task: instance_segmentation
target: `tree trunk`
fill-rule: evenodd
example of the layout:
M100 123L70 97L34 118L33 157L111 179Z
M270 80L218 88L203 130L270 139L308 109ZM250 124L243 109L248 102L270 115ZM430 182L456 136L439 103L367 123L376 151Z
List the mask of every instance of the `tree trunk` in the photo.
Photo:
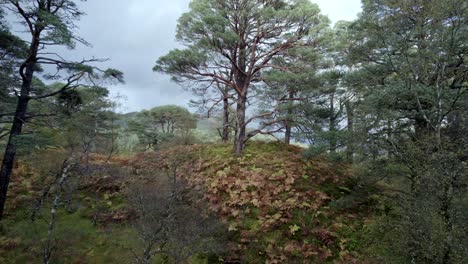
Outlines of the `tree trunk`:
M289 145L291 140L291 130L292 130L291 126L289 122L291 121L287 120L286 119L285 126L285 144Z
M17 141L18 137L21 133L25 118L28 104L29 100L27 96L23 96L19 98L16 111L7 145L5 151L1 167L0 174L0 221L3 217L4 209L7 195L8 187L12 172L16 154L17 150Z
M30 47L28 59L24 62L19 71L22 78L22 84L19 98L18 99L17 105L9 137L2 162L0 172L0 221L3 217L8 188L13 169L13 167L17 151L17 140L22 131L26 116L33 77L36 67L36 61L41 31L37 29L33 36Z
M245 146L246 136L246 126L245 122L246 108L247 96L245 96L239 95L238 100L236 113L237 125L236 137L234 141L234 150L236 155L242 155Z
M289 93L289 97L290 101L288 102L287 117L285 123L284 122L285 128L285 144L290 144L292 131L292 124L291 126L292 121L293 111L292 107L293 107L292 103L295 95L294 91L290 91Z
M222 141L226 143L229 141L229 103L228 99L227 94L223 94L223 124L222 137Z
M347 141L346 154L348 162L353 163L354 151L354 111L353 107L349 101L348 100L345 105L347 116L347 123L348 137Z
M330 138L329 141L329 149L330 153L335 153L336 151L336 146L337 144L336 139L334 134L336 131L336 125L334 103L334 96L333 92L330 96L330 111L329 116L330 114L329 121L329 132L331 132Z
M238 98L237 98L236 121L236 134L234 142L234 151L236 155L242 155L245 146L246 138L246 124L245 120L247 103L247 97L250 81L246 75L246 61L247 55L246 44L242 43L238 49L239 54L237 58L237 67L235 67L234 76L235 76L236 84L239 89L237 92Z

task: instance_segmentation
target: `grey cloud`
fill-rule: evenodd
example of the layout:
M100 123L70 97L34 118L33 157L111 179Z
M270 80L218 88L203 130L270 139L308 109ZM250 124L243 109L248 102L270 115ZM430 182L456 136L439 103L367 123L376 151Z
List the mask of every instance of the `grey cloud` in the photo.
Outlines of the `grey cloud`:
M82 4L82 9L87 13L78 24L78 34L92 44L91 48L79 48L73 56L89 57L94 56L111 59L102 66L116 68L124 72L126 84L109 87L113 94L120 94L128 98L123 103L122 111L133 111L150 108L157 105L170 104L175 104L187 106L190 94L184 92L181 87L170 81L169 76L163 76L151 70L157 58L165 54L170 50L178 46L175 40L175 31L177 20L183 12L187 11L189 0L164 1L160 0L102 0L100 1L87 1Z
M77 34L92 44L91 48L80 46L71 51L61 48L55 50L69 58L78 60L92 57L107 58L111 60L98 65L103 68L109 67L118 69L124 72L126 84L108 87L113 95L120 94L127 98L123 103L122 111L136 111L153 107L158 105L173 104L187 106L191 95L176 84L170 81L170 77L153 72L152 69L157 59L171 50L180 46L175 42L175 31L178 17L188 10L189 0L90 0L79 3L86 14L77 24ZM317 0L324 13L330 14L333 21L341 19L352 19L360 9L359 0Z

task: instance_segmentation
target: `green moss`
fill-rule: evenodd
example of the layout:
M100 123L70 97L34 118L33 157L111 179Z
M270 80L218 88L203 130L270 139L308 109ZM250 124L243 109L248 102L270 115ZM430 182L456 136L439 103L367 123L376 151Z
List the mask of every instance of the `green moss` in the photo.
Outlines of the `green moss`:
M268 244L280 242L283 238L283 231L278 229L271 232L265 233L263 236L263 241L265 241L267 245Z
M261 229L261 225L260 221L256 218L252 217L246 217L248 218L244 219L244 227L247 231L248 230L256 232L260 230Z
M188 261L191 264L209 264L224 263L220 257L215 255L203 254L198 254L198 255L190 257Z
M203 149L201 154L205 157L212 158L219 158L224 159L228 158L233 157L232 149L232 145L222 144L214 144Z
M130 246L137 240L133 230L122 226L116 226L110 229L102 230L93 224L91 220L84 218L80 212L68 213L60 209L57 214L57 218L53 232L53 240L56 241L56 249L52 255L54 262L61 263L70 263L78 261L85 263L123 263L130 263L133 259L130 250ZM21 243L14 248L4 252L0 249L3 259L0 257L1 263L22 263L41 262L44 247L47 239L47 234L49 215L45 214L39 219L34 222L29 220L25 220L14 222L9 222L7 231L0 239L13 239L18 238Z

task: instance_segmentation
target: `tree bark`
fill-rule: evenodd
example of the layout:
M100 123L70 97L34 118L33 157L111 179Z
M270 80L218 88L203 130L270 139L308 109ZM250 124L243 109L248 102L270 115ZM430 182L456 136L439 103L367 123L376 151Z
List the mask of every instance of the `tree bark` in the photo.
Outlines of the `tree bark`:
M18 136L21 134L25 119L30 98L31 87L34 74L36 67L36 59L39 46L40 30L37 30L34 35L30 47L30 53L28 59L24 62L19 71L22 78L22 84L12 125L9 137L2 162L0 172L0 221L3 217L8 188L13 169L13 167L17 151L17 144Z
M329 144L329 149L330 153L335 153L336 151L336 146L337 144L334 132L336 132L336 125L334 103L334 94L333 92L330 96L330 111L329 116L330 114L329 121L329 132L333 133L330 135Z
M234 143L234 150L236 155L242 155L245 146L246 136L246 127L245 120L246 110L247 96L245 96L239 95L238 100L236 113L237 125L236 137Z
M285 125L285 144L289 145L291 140L291 133L292 129L290 123L290 121L288 120L286 120Z
M348 162L353 163L354 151L354 110L351 102L347 101L345 105L347 116L347 124L348 136L347 141L346 154Z
M12 126L2 162L0 174L0 221L3 217L4 211L8 188L12 172L16 154L17 150L17 138L21 133L27 109L28 99L23 97L19 99L15 116Z
M291 140L292 129L292 125L291 124L293 120L292 119L293 111L292 107L293 107L292 103L295 95L294 91L290 91L289 93L289 97L287 113L287 117L285 123L284 122L285 128L285 144L290 144Z
M229 141L229 101L227 95L228 94L223 94L223 121L222 140L225 144L226 143Z
M250 83L250 79L246 73L246 61L247 55L246 44L242 43L239 48L239 54L237 58L237 67L234 67L235 69L234 73L236 85L239 89L237 93L238 96L236 114L236 137L234 141L234 151L236 155L242 155L245 146L246 138L246 118L247 96Z

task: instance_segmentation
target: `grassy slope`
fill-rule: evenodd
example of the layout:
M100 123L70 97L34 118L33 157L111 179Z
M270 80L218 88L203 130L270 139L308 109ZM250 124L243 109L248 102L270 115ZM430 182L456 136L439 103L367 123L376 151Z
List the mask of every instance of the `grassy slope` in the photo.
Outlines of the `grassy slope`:
M230 257L248 263L323 263L347 263L360 262L360 252L363 246L362 235L370 208L362 206L340 209L333 205L353 187L353 181L349 167L324 160L305 161L302 157L302 149L275 143L252 142L247 148L244 157L232 157L230 145L189 146L172 148L157 154L149 153L131 158L113 158L114 172L105 170L80 183L80 193L75 199L75 208L69 212L64 210L60 211L55 235L59 246L55 256L60 263L129 263L133 260L130 249L134 243L138 243L133 230L129 227L130 217L124 194L126 187L138 178L132 176L131 171L145 169L159 169L177 163L180 174L192 184L202 188L211 207L227 222L234 244ZM33 224L28 219L32 203L40 194L44 179L24 166L18 169L10 200L15 206L10 207L10 214L0 231L0 263L35 263L40 262L48 217L46 209L40 219ZM120 170L120 177L115 177L116 169Z

